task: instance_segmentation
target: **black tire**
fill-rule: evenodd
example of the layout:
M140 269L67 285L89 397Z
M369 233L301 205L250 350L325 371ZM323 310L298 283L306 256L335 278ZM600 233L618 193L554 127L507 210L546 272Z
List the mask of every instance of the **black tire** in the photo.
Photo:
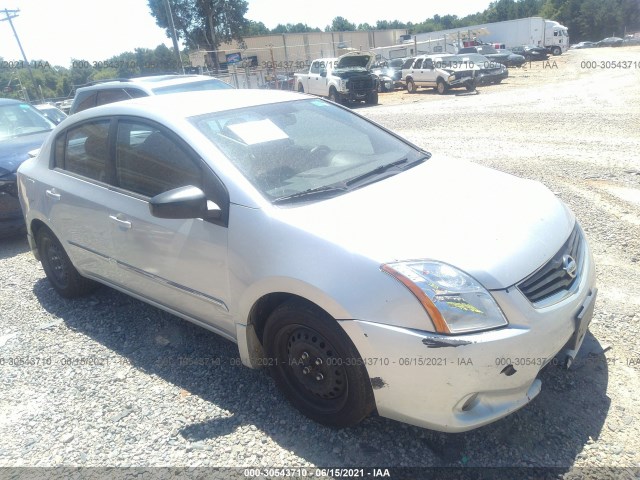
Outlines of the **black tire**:
M406 80L406 84L408 93L413 94L417 92L417 87L413 79L410 78Z
M62 297L69 298L73 298L85 295L96 289L99 284L80 275L71 262L67 254L62 245L53 233L47 227L41 227L36 234L36 243L43 268L48 279L54 288Z
M300 301L290 301L277 308L268 319L264 333L264 345L271 374L276 384L291 403L303 414L324 425L336 427L347 427L357 424L374 410L374 402L371 384L365 367L354 345L335 320L319 309Z
M304 93L304 86L301 84L299 84L297 90L298 92L303 93Z
M552 55L557 56L561 55L562 51L560 47L556 46L552 48Z
M445 94L448 90L448 88L446 84L443 79L438 79L437 82L436 91L441 95Z
M369 104L374 105L378 104L379 99L377 90L374 92L370 92L367 96L365 102L365 103Z
M341 103L339 98L337 92L334 87L331 87L329 92L328 99L336 103Z
M476 84L474 83L469 84L465 85L465 87L468 92L472 92L476 90Z

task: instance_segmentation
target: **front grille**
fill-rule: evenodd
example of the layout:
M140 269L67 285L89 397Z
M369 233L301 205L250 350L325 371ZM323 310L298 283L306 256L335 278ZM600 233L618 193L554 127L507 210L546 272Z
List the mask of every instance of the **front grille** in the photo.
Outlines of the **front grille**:
M454 74L456 79L460 79L473 76L472 71L459 71Z
M539 305L546 300L560 301L572 293L572 288L579 283L584 264L585 246L583 234L578 224L576 226L563 246L548 262L535 272L517 285L518 289L535 305ZM569 274L572 258L575 262L575 277Z
M348 87L349 91L355 92L356 93L360 93L368 91L372 89L373 85L371 78L368 77L366 78L349 79Z

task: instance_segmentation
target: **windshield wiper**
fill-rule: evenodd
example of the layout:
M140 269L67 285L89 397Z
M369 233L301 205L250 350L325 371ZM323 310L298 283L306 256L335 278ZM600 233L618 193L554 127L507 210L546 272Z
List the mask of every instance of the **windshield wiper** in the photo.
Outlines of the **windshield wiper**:
M328 198L343 193L347 191L347 187L341 184L337 184L341 186L332 185L328 185L315 188L276 198L272 203L275 204L286 203L300 199L306 199L315 197Z
M408 158L405 158L386 164L381 165L369 171L346 180L345 185L349 187L368 178L382 174L395 167L402 165L405 165L399 171L404 171L423 162L430 157L426 156L408 163Z

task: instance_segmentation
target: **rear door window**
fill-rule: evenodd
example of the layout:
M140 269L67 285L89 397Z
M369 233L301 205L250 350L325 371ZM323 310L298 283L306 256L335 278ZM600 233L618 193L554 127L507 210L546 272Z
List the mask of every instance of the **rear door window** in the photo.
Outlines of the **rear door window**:
M109 155L108 136L110 119L84 123L67 131L56 139L54 159L55 167L91 179L107 183L107 166L109 162Z

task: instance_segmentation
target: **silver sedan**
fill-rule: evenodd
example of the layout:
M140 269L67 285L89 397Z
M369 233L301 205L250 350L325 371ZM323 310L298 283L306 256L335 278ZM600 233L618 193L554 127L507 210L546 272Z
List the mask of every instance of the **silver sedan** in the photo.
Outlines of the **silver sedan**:
M267 367L286 398L303 413L326 425L349 426L373 413L435 430L454 432L472 429L499 419L530 402L540 391L539 371L558 355L568 366L581 345L591 319L596 294L593 257L582 231L572 212L543 185L466 162L438 158L389 131L330 101L291 92L229 90L149 97L97 107L70 117L57 126L35 159L27 160L19 169L19 190L31 247L54 289L67 298L85 294L103 283L236 341L242 362L250 368Z

